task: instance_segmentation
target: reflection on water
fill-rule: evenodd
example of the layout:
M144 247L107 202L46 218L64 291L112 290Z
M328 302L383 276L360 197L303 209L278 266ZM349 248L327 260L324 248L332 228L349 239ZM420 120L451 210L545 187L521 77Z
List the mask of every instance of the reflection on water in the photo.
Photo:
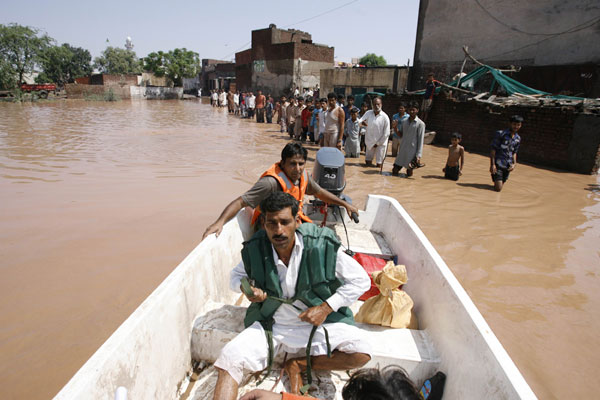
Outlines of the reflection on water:
M0 104L0 252L2 256L0 290L0 393L2 398L47 398L55 394L93 352L198 242L205 227L214 220L225 204L248 188L271 163L277 160L286 139L273 124L259 126L194 101L139 101L110 103L75 101L60 101L35 104ZM589 382L595 382L594 367L600 363L600 322L592 317L600 311L599 275L600 259L600 185L597 178L519 165L500 194L492 191L487 158L467 153L464 174L457 183L440 179L448 150L427 145L423 155L428 165L409 179L390 176L391 160L387 159L384 174L359 166L355 159L346 163L347 193L363 209L367 193L382 193L397 198L417 222L457 276L540 398L587 397ZM309 147L310 168L316 147Z

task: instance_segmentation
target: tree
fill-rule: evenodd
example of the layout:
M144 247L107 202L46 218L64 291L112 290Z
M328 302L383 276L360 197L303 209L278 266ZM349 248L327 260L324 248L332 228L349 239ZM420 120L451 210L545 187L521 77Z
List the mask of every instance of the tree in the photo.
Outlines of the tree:
M143 58L143 69L144 71L153 73L156 77L161 77L165 75L165 56L166 54L162 51L155 52L149 53L147 57Z
M0 25L0 52L1 62L0 69L3 74L8 74L8 79L1 79L8 82L12 81L15 84L23 81L23 76L34 71L35 66L40 63L40 56L53 40L45 34L41 34L38 29L32 27L22 26L14 23L7 25Z
M157 76L165 76L176 86L183 86L183 78L190 78L196 76L200 69L199 54L184 48L177 48L166 53L161 51L150 53L144 60L144 70L153 73Z
M385 66L388 64L383 56L377 56L376 54L372 53L368 53L359 60L359 64L364 65L368 67L379 66Z
M188 51L186 48L178 49L177 48L167 54L166 76L173 82L175 86L183 86L183 78L191 78L197 75L200 69L199 54L192 51Z
M114 74L137 74L141 72L141 67L135 53L131 50L127 50L119 48L108 46L102 53L101 57L96 57L94 61L94 67L98 69L101 73Z
M42 73L35 80L41 83L46 82L54 82L61 85L68 82L72 82L76 78L88 75L92 73L91 60L91 55L88 50L78 47L74 47L66 43L61 46L52 46L48 48L42 53L41 58Z

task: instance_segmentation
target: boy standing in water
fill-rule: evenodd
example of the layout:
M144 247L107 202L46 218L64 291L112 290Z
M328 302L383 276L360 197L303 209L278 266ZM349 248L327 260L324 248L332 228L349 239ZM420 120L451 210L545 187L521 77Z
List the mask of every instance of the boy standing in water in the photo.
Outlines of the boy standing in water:
M350 115L351 117L346 120L344 136L345 136L345 145L344 143L345 155L347 157L356 158L360 158L360 123L358 120L358 111L359 111L357 107L352 106L350 110Z
M490 171L492 179L494 183L494 190L500 192L509 175L515 168L517 161L517 153L520 147L521 139L517 132L522 127L523 118L517 114L510 117L510 127L504 130L497 131L491 144L490 163Z
M442 170L445 174L445 178L456 181L458 180L460 175L462 175L462 170L464 166L464 147L459 144L462 138L460 133L455 132L451 136L451 144L449 147L449 152L447 160L446 165Z

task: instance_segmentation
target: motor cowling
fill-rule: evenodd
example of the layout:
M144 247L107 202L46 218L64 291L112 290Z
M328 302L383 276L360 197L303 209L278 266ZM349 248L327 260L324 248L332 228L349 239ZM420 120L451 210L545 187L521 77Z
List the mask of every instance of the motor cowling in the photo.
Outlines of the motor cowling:
M336 196L340 196L346 186L345 173L345 159L343 153L336 148L330 147L324 147L317 151L312 173L313 178L322 188L327 190Z

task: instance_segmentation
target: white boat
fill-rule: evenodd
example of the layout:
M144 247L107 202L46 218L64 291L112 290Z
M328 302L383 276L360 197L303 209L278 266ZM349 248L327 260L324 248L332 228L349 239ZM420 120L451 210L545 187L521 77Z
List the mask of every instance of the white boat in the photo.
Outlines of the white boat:
M209 363L218 353L221 347L242 328L240 319L244 309L234 305L240 295L229 290L229 272L240 260L241 243L251 235L250 221L251 209L244 209L226 225L218 238L212 235L198 245L80 369L54 399L110 399L120 386L126 388L130 399L210 399L214 377ZM368 331L376 350L369 366L401 365L418 384L439 370L447 375L443 399L536 399L535 395L476 307L443 260L413 220L396 200L387 196L369 195L365 211L360 211L360 224L347 223L351 249L360 252L398 255L398 263L406 264L409 280L404 289L413 299L420 330L360 326ZM342 395L329 384L324 390L321 384L314 395L339 399ZM323 378L339 388L347 375L334 373ZM346 241L343 227L339 235L344 245Z

